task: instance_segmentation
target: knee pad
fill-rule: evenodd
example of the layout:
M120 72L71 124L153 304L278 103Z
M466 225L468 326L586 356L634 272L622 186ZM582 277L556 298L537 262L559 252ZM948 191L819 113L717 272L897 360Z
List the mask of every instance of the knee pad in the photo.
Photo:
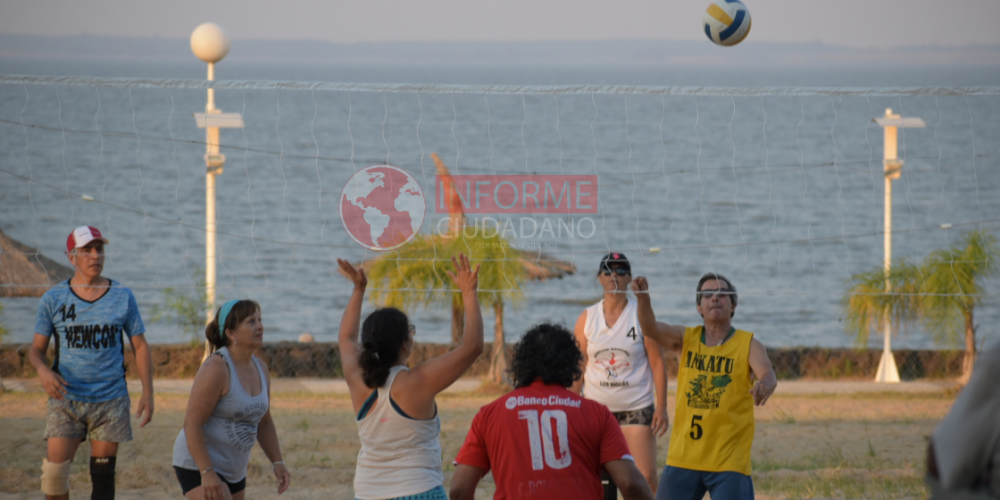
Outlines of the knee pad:
M90 471L92 482L92 500L114 500L115 496L115 479L116 457L90 457Z
M62 495L68 493L69 489L69 477L72 460L61 463L53 463L43 458L41 481L41 490L43 494L50 496Z

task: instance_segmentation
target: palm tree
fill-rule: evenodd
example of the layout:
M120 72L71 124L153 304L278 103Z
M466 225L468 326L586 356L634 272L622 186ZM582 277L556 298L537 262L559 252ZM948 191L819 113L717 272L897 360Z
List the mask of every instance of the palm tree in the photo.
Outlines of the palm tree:
M965 351L962 380L967 381L974 365L976 348L974 310L985 298L983 280L997 270L996 262L1000 255L995 237L985 230L966 233L961 241L948 248L933 251L919 265L904 259L897 259L888 273L880 268L853 276L852 285L842 300L847 331L855 337L860 345L866 344L871 330L880 331L887 322L897 327L906 327L919 323L931 333L937 345L958 345L964 337Z
M575 273L575 265L553 258L540 252L524 252L512 247L498 228L491 235L487 235L487 228L474 227L469 234L461 198L456 190L451 192L447 201L450 221L448 233L444 235L418 236L396 252L384 254L365 265L370 279L377 287L369 297L374 303L406 310L413 306L434 307L450 306L452 313L452 344L457 343L464 328L461 294L450 289L451 284L444 271L451 268L450 256L462 253L481 263L479 278L479 296L481 304L493 307L495 315L494 341L491 356L490 378L495 384L508 383L506 372L507 365L503 321L505 302L519 302L523 295L522 286L526 279L545 280ZM442 184L449 184L451 177L449 169L436 153L431 153L438 174L442 179Z
M463 310L459 292L453 288L444 271L451 269L450 256L465 253L473 263L480 263L478 300L484 305L492 306L495 314L495 323L490 375L492 382L503 383L507 365L503 324L504 303L517 303L523 296L522 285L530 276L522 261L521 251L510 247L509 243L497 234L486 235L477 229L471 236L468 230L460 231L458 237L419 236L398 251L383 254L366 265L369 278L374 286L369 300L381 306L390 306L408 310L415 306L430 307L452 307L452 342L457 343L462 327Z

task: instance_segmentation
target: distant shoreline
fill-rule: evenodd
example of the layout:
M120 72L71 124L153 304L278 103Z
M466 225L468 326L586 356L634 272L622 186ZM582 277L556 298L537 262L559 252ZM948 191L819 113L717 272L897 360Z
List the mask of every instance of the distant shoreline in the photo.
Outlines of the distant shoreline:
M832 65L953 66L957 65L1000 66L1000 45L934 46L883 49L832 46L817 42L803 43L749 42L733 48L719 48L706 41L646 40L501 42L372 42L349 44L310 40L235 40L227 63L281 63L312 62L333 64L398 65L555 65L560 66L615 65L678 65L682 66L751 65L795 66L802 65ZM143 60L186 61L192 58L187 40L155 37L122 37L87 35L54 36L0 34L0 59L40 58L53 59L63 58L101 60L137 58Z

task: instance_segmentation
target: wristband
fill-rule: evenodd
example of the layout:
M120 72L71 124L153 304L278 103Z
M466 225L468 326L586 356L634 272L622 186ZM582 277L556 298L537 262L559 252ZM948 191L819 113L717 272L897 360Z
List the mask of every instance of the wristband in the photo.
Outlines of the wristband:
M282 464L280 465L284 465L286 464L282 461L276 461L271 464L271 469L273 470L275 465Z
M210 466L205 469L201 471L200 472L201 475L203 475L214 469L212 468L214 467Z

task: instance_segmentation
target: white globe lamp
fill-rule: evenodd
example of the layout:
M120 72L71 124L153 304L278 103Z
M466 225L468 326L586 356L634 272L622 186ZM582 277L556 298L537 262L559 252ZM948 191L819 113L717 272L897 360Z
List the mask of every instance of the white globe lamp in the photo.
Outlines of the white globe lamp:
M230 40L220 26L214 23L203 23L196 28L193 32L190 39L190 46L195 56L207 63L215 63L220 61L228 54L231 44Z

